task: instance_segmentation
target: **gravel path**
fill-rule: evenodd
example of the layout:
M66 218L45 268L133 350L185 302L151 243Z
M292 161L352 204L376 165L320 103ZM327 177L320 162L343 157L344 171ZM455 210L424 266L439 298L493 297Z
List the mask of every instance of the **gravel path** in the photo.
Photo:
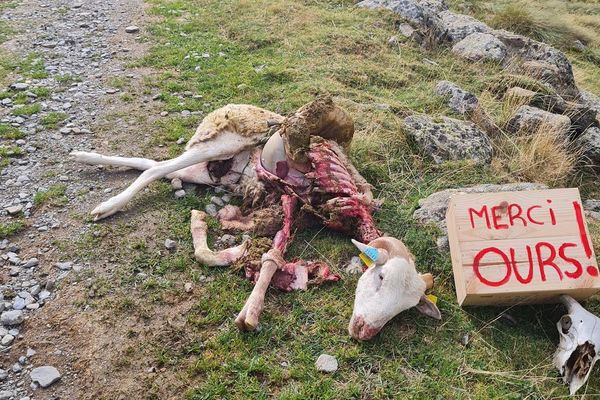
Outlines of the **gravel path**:
M79 236L89 228L90 223L72 216L73 210L87 213L100 198L107 198L113 186L120 186L132 175L117 177L106 186L101 169L76 165L69 160L68 153L73 150L90 150L108 145L99 127L106 124L106 117L120 106L118 79L140 86L143 72L126 70L124 64L142 55L145 48L139 40L143 34L135 25L143 26L144 8L141 0L49 1L23 1L15 8L5 9L0 17L17 29L18 33L1 47L23 57L32 54L31 63L42 63L49 76L40 80L14 74L7 88L12 96L2 100L0 107L0 123L20 128L27 135L19 140L2 140L0 144L19 147L24 152L22 157L12 158L10 164L0 172L0 224L23 218L28 226L25 232L10 240L0 241L0 399L47 398L48 393L36 394L39 386L48 387L58 380L73 381L77 378L65 365L50 366L51 358L28 346L31 325L24 321L44 312L47 304L60 296L60 280L75 271L89 267L70 260L60 260L54 244L56 238L68 239ZM66 207L35 206L33 198L37 191L58 187L65 186ZM22 97L26 95L27 105L38 104L40 110L32 115L17 116L22 105L16 104ZM49 129L42 124L43 118L52 113L65 113L66 120ZM119 125L120 132L134 124L124 116L110 122ZM36 95L37 88L49 88L49 96L45 98ZM124 137L124 146L134 137L130 134ZM36 328L36 334L51 326ZM140 107L151 102L149 97Z

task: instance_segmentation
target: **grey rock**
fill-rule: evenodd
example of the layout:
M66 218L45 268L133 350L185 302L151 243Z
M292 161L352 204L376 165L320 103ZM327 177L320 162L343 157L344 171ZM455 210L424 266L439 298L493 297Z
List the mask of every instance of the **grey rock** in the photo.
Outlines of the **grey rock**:
M137 26L133 25L125 27L125 32L128 33L135 33L139 32L140 28Z
M0 392L0 400L10 400L14 396L14 392L13 391L3 390L1 391Z
M185 196L186 194L185 190L177 190L174 194L176 198L181 198Z
M427 116L409 116L404 121L405 131L425 154L429 156L438 164L450 160L471 160L481 163L488 163L491 159L493 152L492 143L487 135L472 123L446 117L441 117L439 122Z
M469 35L455 44L452 49L453 53L461 57L474 62L485 60L488 61L502 62L506 57L507 53L506 46L494 36L488 33L483 33L477 32Z
M448 81L440 81L436 87L436 94L443 96L449 96L448 106L456 112L461 114L470 113L476 109L479 101L476 96L453 83Z
M490 184L485 184L454 189L448 189L436 192L423 199L419 200L417 209L413 214L413 218L423 225L434 224L445 234L446 232L446 213L449 201L452 196L458 193L479 193L502 192L518 191L539 190L547 189L546 185L535 183L512 183L500 185Z
M22 298L18 296L14 298L12 308L15 310L21 310L25 308L26 306L25 300Z
M220 197L214 196L213 195L210 199L211 202L220 207L222 207L224 206L224 202L223 201Z
M422 24L444 10L448 10L448 6L444 0L365 0L358 3L357 6L374 9L375 8L386 8L398 14L403 18L413 23Z
M11 88L15 90L25 90L29 88L29 84L23 82L19 82L11 85Z
M595 111L596 111L597 114L600 114L600 98L592 93L588 91L582 90L580 90L579 97L579 102Z
M61 270L65 271L70 270L73 268L73 262L58 262L54 265Z
M11 345L15 338L12 335L8 334L1 338L0 344L4 346L8 346Z
M7 212L11 215L15 215L23 211L23 205L21 204L17 204L19 205L11 206L6 208Z
M217 207L214 203L209 203L205 208L206 213L214 217L216 216L218 212Z
M403 23L398 26L398 30L401 35L407 38L412 38L416 31L415 30L411 25L406 23Z
M387 44L388 44L389 47L396 47L398 44L398 40L396 36L391 36L388 40Z
M0 323L4 325L10 326L17 325L21 324L24 320L24 316L23 311L19 310L13 310L9 311L4 311L0 316Z
M14 363L12 367L12 371L16 373L20 373L23 369L23 367L18 363Z
M588 164L599 170L600 166L600 128L596 127L589 127L575 142L576 146L581 150L582 154L583 162Z
M22 266L25 268L31 268L39 265L39 261L36 257L30 259Z
M432 28L438 37L442 37L452 43L458 42L470 35L476 33L484 33L492 31L492 29L484 23L468 15L458 14L448 10L437 13L437 18L432 21Z
M53 366L44 366L35 368L31 371L30 376L32 381L38 384L43 388L47 388L61 378L59 371Z
M507 127L510 132L529 133L536 133L540 130L555 132L560 135L567 135L571 127L571 121L568 116L555 114L530 106L524 105L519 108L508 122Z
M235 246L236 240L235 236L228 234L223 234L218 240L218 244L223 248L229 248Z
M321 372L332 373L338 370L338 363L337 359L333 356L326 354L321 354L317 359L315 363L317 370Z
M177 242L173 240L169 239L166 239L164 243L165 248L168 250L175 250L177 247Z
M5 380L8 376L8 372L5 370L0 368L0 381L1 381Z

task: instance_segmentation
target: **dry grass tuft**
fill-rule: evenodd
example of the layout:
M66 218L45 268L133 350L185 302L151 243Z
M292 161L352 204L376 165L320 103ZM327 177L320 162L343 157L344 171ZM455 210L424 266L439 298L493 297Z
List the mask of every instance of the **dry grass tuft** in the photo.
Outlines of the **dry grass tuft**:
M578 151L572 148L567 135L546 125L542 125L536 132L518 132L513 135L504 134L495 140L496 156L492 163L492 168L498 173L504 177L518 180L544 183L552 187L564 184L572 173L581 155Z

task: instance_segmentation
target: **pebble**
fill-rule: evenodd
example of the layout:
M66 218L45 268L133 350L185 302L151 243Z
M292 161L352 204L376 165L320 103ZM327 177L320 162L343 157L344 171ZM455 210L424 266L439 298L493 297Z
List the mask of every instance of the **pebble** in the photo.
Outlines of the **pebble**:
M125 32L128 33L135 33L139 32L140 28L137 26L133 25L125 27Z
M165 248L168 250L175 250L177 247L177 242L173 240L169 239L166 239L164 243Z
M5 370L0 368L0 381L1 381L5 380L8 376L8 372Z
M10 310L12 311L7 311L3 312L0 316L0 323L11 326L14 325L18 325L22 323L24 319L24 315L22 311L20 310Z
M213 195L210 199L210 201L218 206L223 207L224 205L224 203L222 199L218 197L214 196Z
M0 400L9 400L13 398L14 392L10 391L2 390L4 391L0 391Z
M35 368L31 371L30 376L32 381L38 384L43 388L47 388L61 378L59 371L53 366L44 366Z
M56 267L64 271L71 270L73 266L73 263L71 262L59 262L55 264Z
M14 340L14 336L7 334L1 339L0 343L4 346L9 346Z
M23 266L26 268L30 268L35 267L39 265L39 261L36 257L29 259Z
M29 84L21 82L19 82L11 85L11 88L15 90L25 90L29 88Z
M14 215L20 213L23 209L23 205L19 204L20 205L11 206L6 208L7 211L10 215Z
M185 190L180 189L182 190L177 190L174 194L176 198L181 198L185 196L186 194Z
M173 178L171 181L171 187L175 190L180 190L183 188L183 184L180 178Z
M321 372L330 373L335 372L338 368L338 363L337 359L333 356L326 354L321 354L318 358L315 363L317 370Z
M213 203L209 204L205 207L205 209L206 213L213 217L216 217L217 213L218 213L217 206Z
M177 143L179 145L184 144L186 142L185 138L181 137L177 140L176 144Z
M193 288L193 283L191 282L186 282L184 286L185 292L188 293L192 292Z

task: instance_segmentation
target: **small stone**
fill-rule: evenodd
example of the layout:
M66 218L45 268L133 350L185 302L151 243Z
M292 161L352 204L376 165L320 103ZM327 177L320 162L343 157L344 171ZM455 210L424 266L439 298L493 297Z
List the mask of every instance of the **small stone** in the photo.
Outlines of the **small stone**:
M7 212L11 215L15 215L23 211L23 205L19 204L20 205L11 206L6 208Z
M177 242L173 240L169 239L166 239L164 243L165 248L168 250L175 250L177 246Z
M0 343L4 346L9 346L14 340L15 339L13 335L7 334L1 339Z
M403 23L398 26L398 29L401 35L407 38L411 38L415 32L415 30L411 25L406 23Z
M318 371L322 372L331 373L335 372L338 368L338 364L337 359L333 356L326 354L321 354L316 361L315 365Z
M14 393L15 392L3 390L1 391L0 392L0 400L9 400L13 397Z
M185 196L186 194L185 190L177 190L174 194L176 198L181 198Z
M1 381L5 380L8 376L8 372L6 370L2 369L0 369L0 381Z
M125 27L125 32L128 33L135 33L139 32L140 28L137 26L133 25Z
M30 358L34 356L34 355L38 353L33 349L29 348L28 348L26 352L26 357Z
M23 369L23 367L18 363L14 363L12 367L12 371L15 373L20 373Z
M23 264L24 268L30 268L35 267L39 265L39 261L36 257L29 259L24 265Z
M183 188L183 184L180 178L173 178L171 181L171 187L175 190L180 190Z
M223 248L229 248L234 246L236 242L236 240L235 236L228 234L223 234L218 240L218 241Z
M43 366L35 368L31 371L30 376L32 381L39 384L42 388L46 388L53 384L61 378L59 371L53 366Z
M185 292L188 293L192 292L193 288L193 283L191 282L186 282L184 286Z
M59 130L59 132L62 134L69 134L73 131L72 130L71 128L64 127Z
M206 213L213 217L215 217L216 216L218 212L217 207L214 203L210 203L212 204L208 204L205 208Z
M15 90L25 90L29 88L29 84L21 82L19 82L11 85L11 88Z
M388 40L387 44L388 44L389 47L394 47L398 46L398 40L396 36L391 36Z
M223 201L220 197L212 196L210 199L211 203L213 203L218 206L221 207L225 206Z
M467 332L467 334L463 335L461 339L461 344L466 347L469 345L470 341L470 336Z
M177 140L176 144L177 143L179 145L184 144L186 142L185 138L181 137Z
M73 266L73 262L59 262L55 264L56 267L64 271L71 270Z
M21 324L24 320L24 315L22 311L20 310L14 310L10 311L7 311L3 312L0 316L0 323L4 325L12 326L13 325L17 325Z

